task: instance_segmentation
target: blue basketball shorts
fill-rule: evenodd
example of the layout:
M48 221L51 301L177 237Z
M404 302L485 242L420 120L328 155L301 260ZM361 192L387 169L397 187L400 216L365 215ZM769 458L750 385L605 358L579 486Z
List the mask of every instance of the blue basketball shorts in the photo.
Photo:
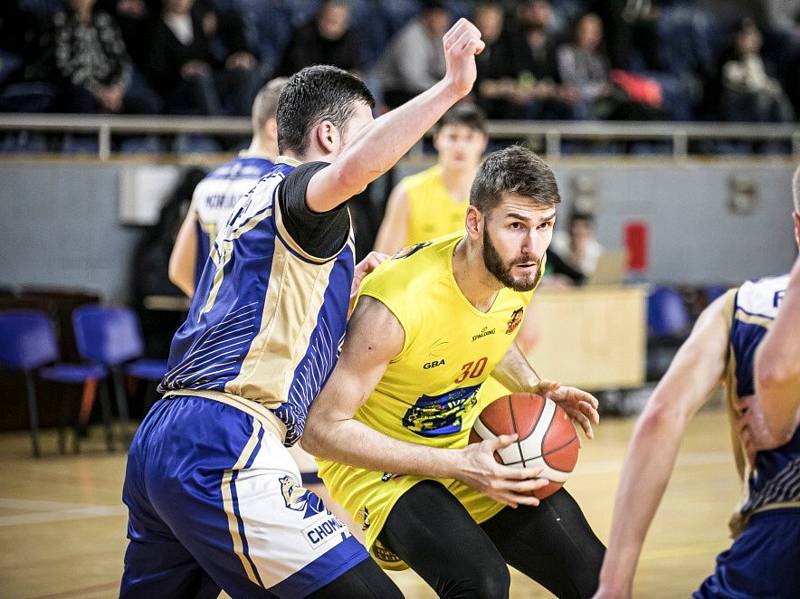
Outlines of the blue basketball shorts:
M694 599L750 599L756 597L760 599L794 599L800 596L800 509L788 508L757 513L751 516L745 529L736 539L730 548L718 556L714 573L706 579L693 595Z
M299 469L275 433L250 414L221 402L195 396L179 396L155 403L139 428L130 447L122 499L129 508L128 545L120 594L122 598L187 596L216 597L221 588L233 597L303 597L321 588L369 557L363 545L351 535L346 526L328 511L316 495L302 487Z

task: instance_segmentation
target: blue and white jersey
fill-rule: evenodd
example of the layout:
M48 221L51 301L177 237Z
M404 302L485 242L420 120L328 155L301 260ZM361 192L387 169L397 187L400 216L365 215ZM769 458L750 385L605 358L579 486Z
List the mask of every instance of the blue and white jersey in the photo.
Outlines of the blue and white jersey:
M214 240L218 232L224 225L233 207L240 198L252 189L261 178L273 169L274 163L266 157L241 155L219 167L207 175L195 188L190 209L196 213L197 254L195 261L195 283L199 279Z
M734 417L742 403L755 396L754 363L756 350L773 323L788 282L788 275L744 283L736 292L731 301L732 317L729 344L728 368L726 389L730 408ZM745 497L740 509L740 517L745 518L757 511L779 507L800 507L800 428L788 443L776 449L757 452L753 465L745 463L742 445L733 449L738 453L737 462L746 484Z
M312 174L326 165L316 162L297 168L299 162L284 159L236 204L228 221L217 236L193 298L188 317L173 339L169 359L169 370L161 384L161 391L185 394L212 392L247 406L270 411L285 427L285 445L293 445L301 436L309 406L327 380L337 360L346 327L355 260L353 232L346 206L324 215L311 213L305 204L305 187ZM338 244L320 259L303 249L324 236ZM324 219L318 230L313 228L314 218ZM298 231L307 237L301 240Z

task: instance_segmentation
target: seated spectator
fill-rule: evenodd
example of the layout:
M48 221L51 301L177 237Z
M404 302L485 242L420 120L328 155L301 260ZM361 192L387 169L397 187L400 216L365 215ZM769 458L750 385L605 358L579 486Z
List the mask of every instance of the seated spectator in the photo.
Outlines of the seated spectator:
M208 5L197 3L193 0L165 0L161 16L153 25L148 61L152 80L167 102L167 110L171 112L219 116L225 114L244 115L248 113L256 90L255 57L246 49L240 23L229 18L225 22L226 27L220 27L220 16ZM215 56L214 50L217 40L226 43L219 56ZM220 40L216 37L218 33L225 33L224 39Z
M517 8L518 28L512 31L508 41L511 46L511 62L516 82L514 92L509 99L517 108L513 117L531 119L572 119L572 106L578 101L578 94L575 88L562 84L556 54L556 45L552 32L554 27L552 6L548 0L530 0Z
M606 100L611 99L612 89L609 78L609 62L603 50L603 29L601 20L593 12L579 18L574 30L572 42L559 47L557 56L559 73L562 81L577 90L576 116L580 118L602 119L609 117L611 110Z
M359 71L362 66L358 35L350 26L350 8L345 0L325 0L315 19L295 30L284 57L280 72L288 77L305 67L317 64L330 64L349 71Z
M94 10L95 0L66 0L65 11L55 14L53 34L56 72L63 89L64 108L68 111L86 113L104 112L113 113L121 112L151 114L159 111L159 100L151 91L131 88L131 63L119 30L111 16L101 10Z
M441 39L450 26L451 16L445 4L435 0L425 0L421 14L398 32L391 42L382 59L380 68L383 82L385 102L389 108L397 107L433 85L444 75L446 66Z
M559 230L554 233L548 253L548 264L554 275L560 275L576 285L580 285L595 272L599 258L603 251L603 246L595 239L595 224L594 215L589 213L573 211L570 215L567 231Z
M767 67L761 55L762 35L752 20L745 19L736 28L733 51L723 60L721 72L722 80L721 117L728 121L777 122L790 122L794 117L793 109L778 81L767 74Z
M135 65L146 65L149 58L149 34L151 23L158 16L158 10L153 10L156 5L153 0L97 0L97 7L113 16L121 32L128 53Z

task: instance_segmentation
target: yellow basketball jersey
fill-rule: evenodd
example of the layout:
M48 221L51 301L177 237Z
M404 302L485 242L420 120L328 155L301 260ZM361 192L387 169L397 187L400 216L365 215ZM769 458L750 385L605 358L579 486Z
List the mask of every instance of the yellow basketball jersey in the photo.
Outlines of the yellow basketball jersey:
M462 293L455 280L452 268L453 251L464 235L458 233L411 247L379 266L362 284L359 297L368 296L381 301L398 319L406 335L402 351L388 366L382 379L356 415L356 419L374 429L399 440L443 448L460 448L467 444L470 429L485 404L479 401L478 391L512 343L533 292L522 293L503 288L486 314L476 309ZM382 566L393 569L406 567L399 559L375 541L397 499L422 478L370 471L319 459L320 474L334 499L341 503L364 529L367 545ZM476 521L482 522L504 507L456 481L442 481L465 506Z
M409 246L456 232L463 231L468 203L468 198L452 198L445 186L442 177L442 169L438 165L403 179L402 183L407 194L409 211L408 230L405 246Z

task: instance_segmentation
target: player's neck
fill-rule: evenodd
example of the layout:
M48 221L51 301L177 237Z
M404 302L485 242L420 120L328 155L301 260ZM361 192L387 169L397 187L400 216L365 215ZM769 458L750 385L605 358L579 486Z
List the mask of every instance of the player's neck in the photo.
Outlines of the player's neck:
M270 160L274 160L278 156L277 142L272 140L266 139L259 137L254 137L251 142L250 146L244 151L241 153L247 156L260 157L264 157Z
M471 186L477 170L477 166L473 168L451 167L441 164L442 181L450 196L455 200L460 202L468 199Z
M456 246L452 259L453 275L456 283L464 297L478 310L482 312L488 312L491 308L498 293L503 285L486 269L480 247L475 247L465 236Z

